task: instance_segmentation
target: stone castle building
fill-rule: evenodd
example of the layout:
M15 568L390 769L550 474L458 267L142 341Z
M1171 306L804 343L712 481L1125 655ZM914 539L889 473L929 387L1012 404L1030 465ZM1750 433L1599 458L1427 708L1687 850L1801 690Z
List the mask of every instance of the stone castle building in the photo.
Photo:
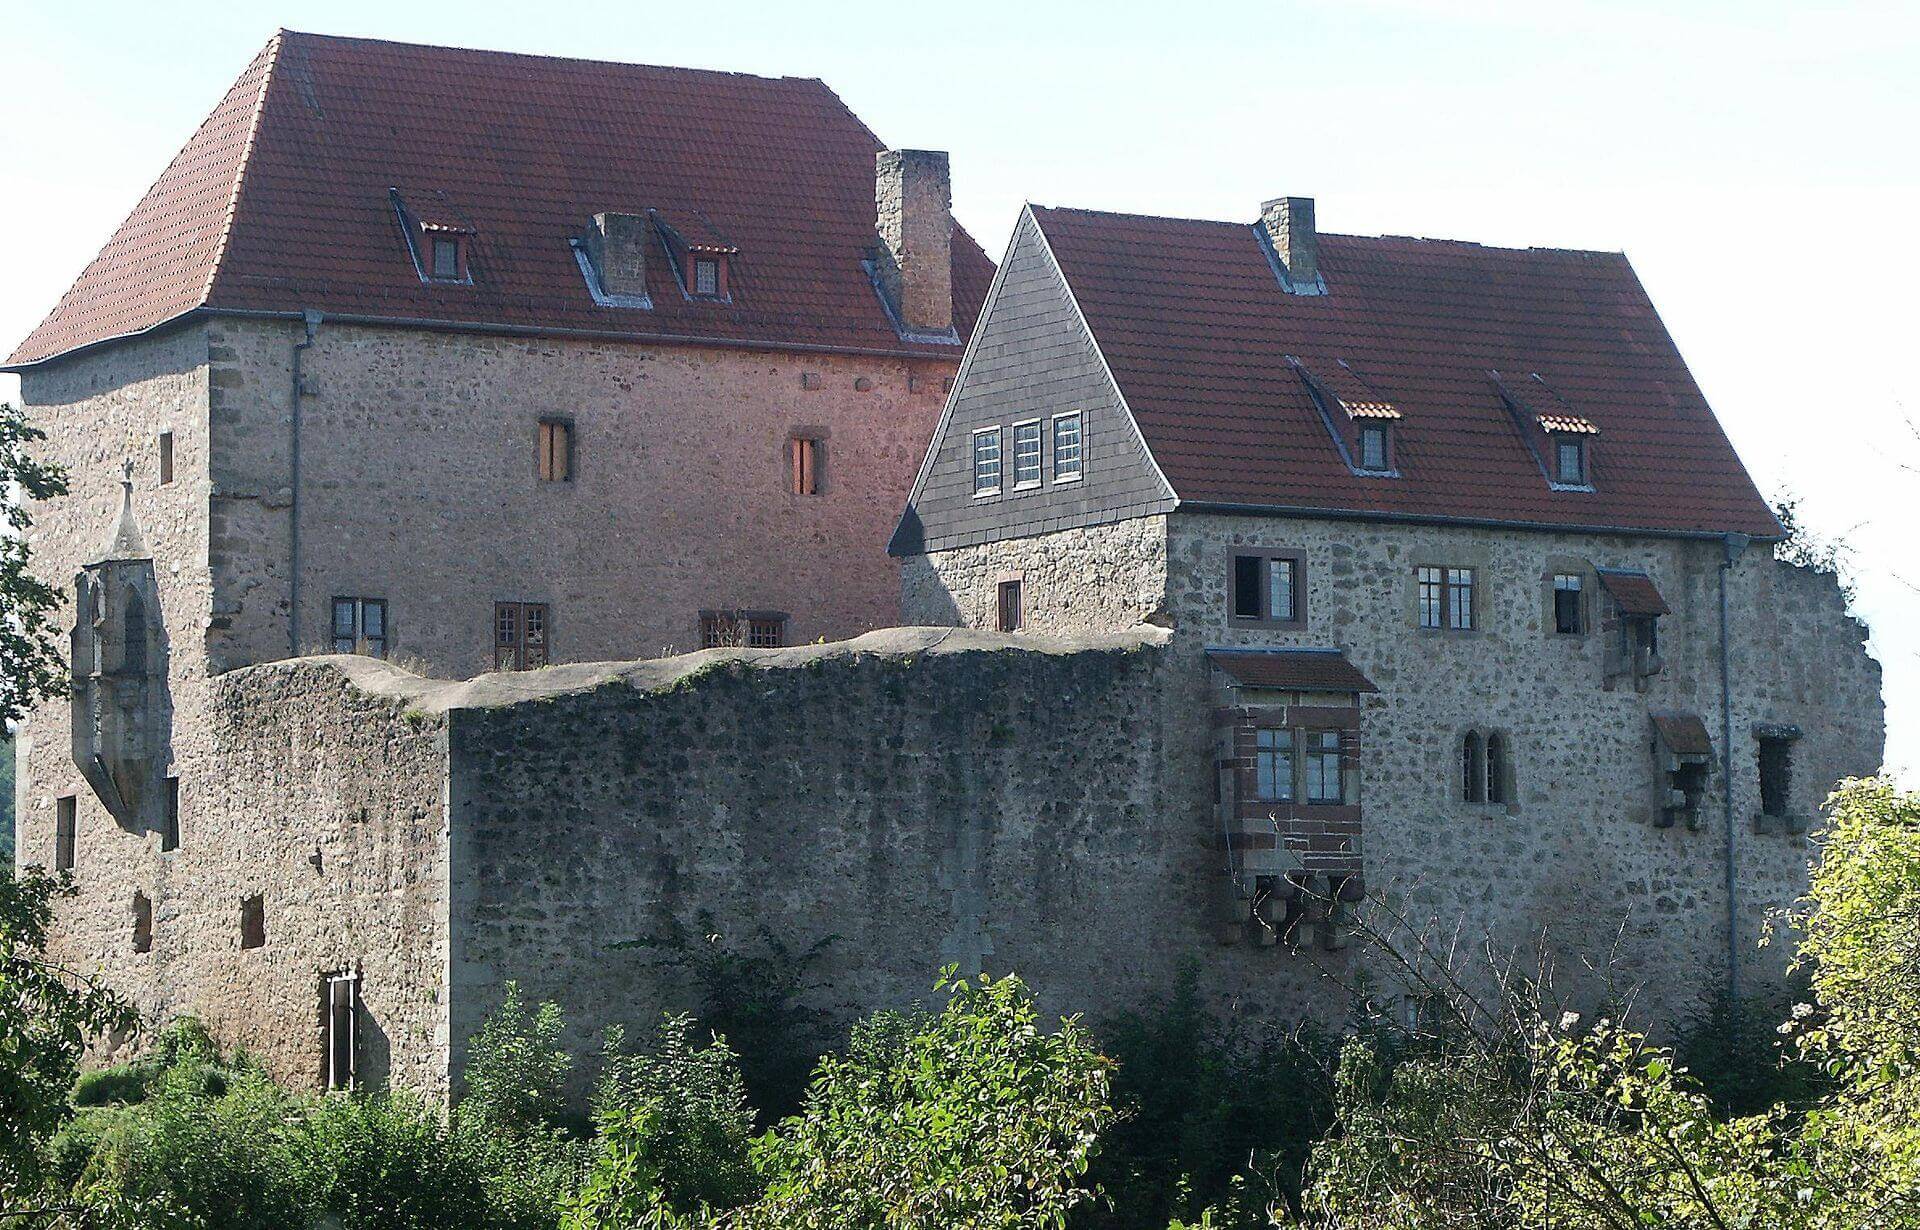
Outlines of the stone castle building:
M817 1000L836 1018L922 996L941 962L1024 972L1053 1006L1100 1015L1163 988L1190 963L1211 996L1263 1015L1342 1017L1326 967L1366 968L1345 924L1360 897L1577 959L1603 957L1658 1017L1685 1011L1727 976L1777 981L1779 957L1753 949L1762 916L1804 885L1808 827L1830 782L1880 763L1879 677L1833 580L1771 560L1779 532L1622 257L1318 235L1308 200L1274 201L1254 226L1028 209L998 272L950 218L945 156L887 149L820 83L280 34L266 48L48 319L8 361L73 491L33 509L35 565L73 592L72 701L40 706L19 732L18 859L74 872L56 943L160 1016L191 1011L287 1079L452 1090L467 1039L511 979L566 1004L580 1035L684 1005L691 991L634 944L708 911L739 935L765 923L801 947L833 934Z

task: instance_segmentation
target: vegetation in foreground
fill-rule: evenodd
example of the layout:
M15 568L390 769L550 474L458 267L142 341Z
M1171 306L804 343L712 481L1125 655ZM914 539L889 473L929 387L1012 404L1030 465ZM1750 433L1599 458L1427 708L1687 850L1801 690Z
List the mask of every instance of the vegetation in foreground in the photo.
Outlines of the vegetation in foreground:
M1823 861L1796 925L1812 996L1764 1040L1734 1012L1721 1011L1677 1054L1611 1021L1547 1016L1523 979L1480 997L1450 971L1402 953L1434 1017L1413 1032L1377 1025L1346 1039L1249 1033L1208 1016L1188 986L1093 1035L1076 1020L1044 1024L1019 979L944 979L938 1012L873 1015L815 1067L792 1112L762 1127L748 1070L777 1090L782 1067L744 1064L726 1038L686 1017L669 1017L636 1046L614 1031L598 1057L588 1122L571 1118L563 1092L581 1059L563 1050L561 1010L510 995L475 1040L466 1096L450 1114L398 1093L316 1097L278 1089L241 1054L222 1056L190 1021L169 1026L139 1062L75 1076L83 1037L132 1024L115 998L41 956L56 881L34 872L0 881L0 1111L14 1130L0 1140L0 1226L491 1227L534 1230L1029 1227L1135 1228L1305 1226L1376 1230L1802 1227L1811 1230L1920 1227L1920 798L1865 780L1837 794ZM758 1020L779 1019L798 983L785 971L757 993ZM1689 1070L1679 1054L1710 1058L1712 1068Z

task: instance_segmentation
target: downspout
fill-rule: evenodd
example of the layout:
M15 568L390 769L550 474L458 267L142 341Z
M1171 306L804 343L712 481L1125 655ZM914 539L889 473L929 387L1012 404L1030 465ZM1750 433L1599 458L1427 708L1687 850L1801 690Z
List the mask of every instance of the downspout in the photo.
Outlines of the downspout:
M313 345L323 316L316 309L303 311L304 339L293 344L291 357L289 527L289 657L300 657L301 568L300 527L302 400L306 392L303 374L303 354Z
M1735 894L1737 885L1732 763L1732 717L1730 668L1728 577L1732 566L1750 543L1749 536L1729 532L1723 539L1723 555L1718 574L1719 663L1721 684L1722 750L1722 785L1724 818L1728 972L1727 989L1729 999L1737 1004L1739 998L1739 967L1738 912Z

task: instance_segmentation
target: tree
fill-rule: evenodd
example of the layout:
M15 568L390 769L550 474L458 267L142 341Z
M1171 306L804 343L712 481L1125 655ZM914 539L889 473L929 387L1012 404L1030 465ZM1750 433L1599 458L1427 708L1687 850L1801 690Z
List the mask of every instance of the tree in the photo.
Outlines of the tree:
M68 1099L88 1037L109 1031L132 1029L138 1020L131 1006L93 980L46 958L45 947L54 899L74 893L69 878L55 879L34 867L17 876L10 867L0 867L0 1125L0 1209L35 1201L44 1186L43 1149L47 1140L72 1113Z
M68 685L65 662L56 644L50 617L60 604L60 592L28 570L30 552L26 534L32 523L22 498L44 500L66 493L68 481L62 468L29 456L29 446L45 439L45 433L30 424L15 406L0 402L0 486L4 486L6 532L0 532L0 721L11 726L38 700L63 695Z

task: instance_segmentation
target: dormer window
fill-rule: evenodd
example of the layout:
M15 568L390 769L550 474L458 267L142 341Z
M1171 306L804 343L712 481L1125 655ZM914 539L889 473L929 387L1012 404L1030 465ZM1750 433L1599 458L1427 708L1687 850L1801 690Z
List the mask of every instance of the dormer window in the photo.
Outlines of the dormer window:
M1390 428L1386 423L1369 423L1361 425L1360 434L1360 469L1372 471L1386 471L1391 469Z
M647 215L656 229L682 292L687 299L731 302L731 261L739 250L713 227L710 221L697 211L678 212L671 221L656 210L649 210Z
M694 283L693 294L703 296L714 296L720 294L720 265L718 260L707 258L695 258L694 263Z
M1585 438L1560 436L1555 442L1555 480L1560 484L1574 486L1588 486L1587 471L1587 451Z
M461 263L460 242L457 238L436 236L432 240L432 276L438 280L456 280L460 275Z

